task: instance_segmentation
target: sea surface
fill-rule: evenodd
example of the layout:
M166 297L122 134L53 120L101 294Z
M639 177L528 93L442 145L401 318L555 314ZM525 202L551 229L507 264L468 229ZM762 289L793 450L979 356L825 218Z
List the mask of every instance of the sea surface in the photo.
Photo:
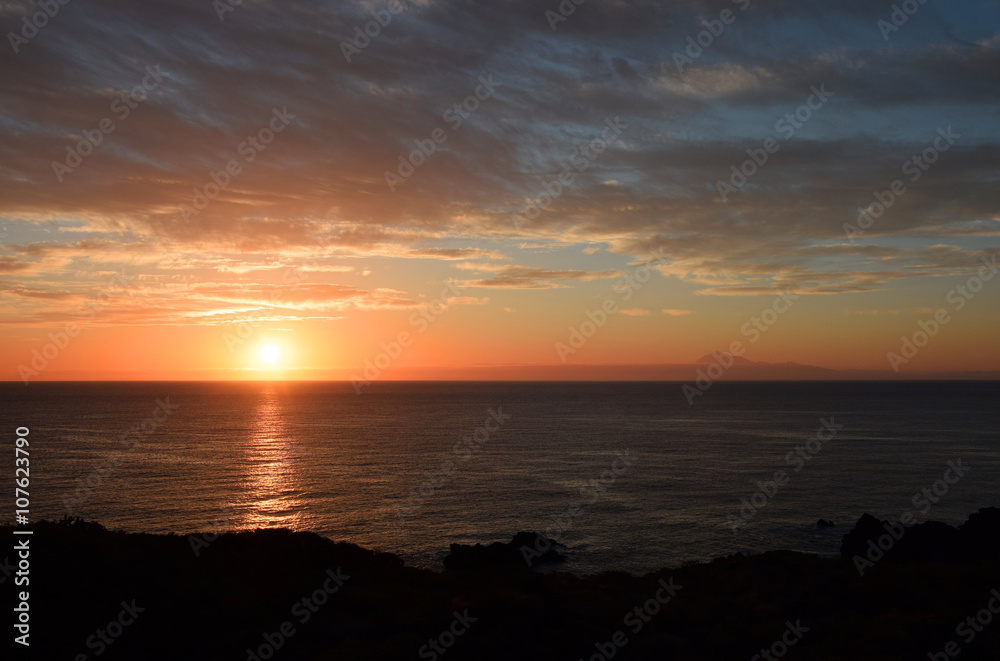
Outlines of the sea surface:
M398 554L410 565L439 569L450 543L508 541L518 530L545 531L563 543L569 560L561 569L582 575L612 569L641 573L735 553L783 549L836 555L841 538L864 512L895 519L908 510L919 519L959 524L980 507L1000 506L1000 384L987 382L717 383L689 406L678 383L374 383L359 396L349 383L146 383L0 383L3 429L12 453L16 427L30 428L31 520L79 516L125 531L163 533L287 527ZM950 461L965 473L953 485L943 482ZM14 493L12 461L3 476L4 493ZM742 519L742 499L762 506ZM936 504L919 495L937 484ZM768 485L778 470L788 475L780 486ZM816 527L819 517L836 522L833 528Z

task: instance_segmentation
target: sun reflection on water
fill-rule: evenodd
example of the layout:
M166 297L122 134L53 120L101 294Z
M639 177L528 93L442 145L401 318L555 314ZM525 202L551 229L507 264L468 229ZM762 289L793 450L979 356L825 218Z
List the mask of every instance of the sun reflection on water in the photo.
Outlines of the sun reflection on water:
M244 473L240 481L245 501L240 508L243 512L241 527L247 529L262 527L283 527L299 529L303 519L305 504L299 484L300 457L296 443L289 433L286 416L285 404L277 388L271 387L262 392L245 442L243 463Z

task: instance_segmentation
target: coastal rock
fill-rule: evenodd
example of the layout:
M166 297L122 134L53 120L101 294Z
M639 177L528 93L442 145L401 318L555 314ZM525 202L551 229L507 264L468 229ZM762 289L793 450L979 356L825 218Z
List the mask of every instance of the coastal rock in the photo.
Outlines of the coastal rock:
M831 521L820 518L817 522L817 527L834 527L835 523Z
M953 526L936 521L913 525L897 543L892 550L891 557L897 560L906 561L941 562L961 560L966 554L966 550L960 542L958 530Z
M967 521L959 527L959 538L962 545L968 552L972 558L982 560L993 558L1000 558L1000 507L981 508L978 512L971 515Z
M844 535L840 551L842 557L848 559L856 555L865 555L868 549L868 541L873 541L886 532L883 524L888 525L888 522L881 521L868 513L864 513L851 531Z
M1000 558L1000 508L982 508L958 528L941 522L932 521L907 527L898 521L882 521L867 513L860 518L854 528L842 538L841 556L845 558L877 556L896 561L959 562Z
M514 536L511 542L506 543L496 542L486 546L478 543L474 545L450 544L450 552L443 561L446 568L457 570L478 570L488 568L498 568L530 570L535 564L564 562L567 558L556 550L559 543L538 533L521 531Z
M1000 598L1000 562L905 563L884 561L876 572L859 575L854 562L789 551L732 556L636 576L614 570L588 576L530 573L522 559L519 569L472 572L440 572L406 566L399 556L376 552L308 532L268 529L215 535L207 548L191 546L200 531L188 535L112 533L94 522L31 522L31 603L46 617L32 618L31 648L38 659L76 659L96 632L107 632L125 605L144 611L100 658L151 661L215 661L233 658L375 661L411 658L429 638L444 643L458 617L472 623L442 660L477 661L604 658L617 627L644 625L613 658L640 661L746 659L780 635L782 620L813 628L789 658L828 659L921 659L942 648L957 623ZM1000 639L986 627L960 658L1000 659ZM958 532L963 541L997 533L997 512L981 512ZM538 535L523 532L505 547L536 543ZM0 536L10 539L15 528L0 524ZM282 638L289 629L294 621L294 640ZM173 643L183 631L183 652Z

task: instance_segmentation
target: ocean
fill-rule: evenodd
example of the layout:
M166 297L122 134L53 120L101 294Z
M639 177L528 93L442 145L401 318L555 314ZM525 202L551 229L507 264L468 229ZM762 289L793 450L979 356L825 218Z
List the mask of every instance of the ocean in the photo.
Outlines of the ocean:
M439 569L451 543L507 541L520 530L546 532L562 544L568 561L556 569L584 575L612 569L641 573L735 553L784 549L836 555L841 538L864 512L895 519L908 510L918 519L959 524L980 507L1000 506L1000 432L997 427L1000 382L720 382L689 406L678 383L375 382L358 396L349 383L329 382L0 383L3 427L12 447L17 427L30 429L31 520L58 519L69 513L128 532L175 533L286 527L397 554L409 565ZM5 492L14 493L13 468L3 475ZM818 518L833 520L834 527L816 527Z

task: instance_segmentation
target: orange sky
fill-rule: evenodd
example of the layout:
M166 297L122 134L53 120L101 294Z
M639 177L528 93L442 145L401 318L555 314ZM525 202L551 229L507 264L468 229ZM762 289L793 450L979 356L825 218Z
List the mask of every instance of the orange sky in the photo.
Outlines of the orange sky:
M253 3L224 16L177 1L105 9L101 3L72 5L0 62L0 367L6 380L141 378L350 378L380 360L379 378L571 377L543 366L632 365L614 376L646 378L646 365L686 364L742 341L746 359L896 375L999 370L1000 280L994 271L1000 244L996 117L998 29L972 6L938 20L931 4L921 9L923 22L886 40L874 29L876 8L832 5L814 16L792 4L756 8L731 26L728 43L680 65L675 56L703 15L696 5L588 3L554 31L537 8L472 2L460 12L437 0L422 0L349 59L338 45L366 20L362 4L342 3L338 9ZM11 26L33 5L14 1L0 11ZM260 357L267 344L280 353L271 364Z

